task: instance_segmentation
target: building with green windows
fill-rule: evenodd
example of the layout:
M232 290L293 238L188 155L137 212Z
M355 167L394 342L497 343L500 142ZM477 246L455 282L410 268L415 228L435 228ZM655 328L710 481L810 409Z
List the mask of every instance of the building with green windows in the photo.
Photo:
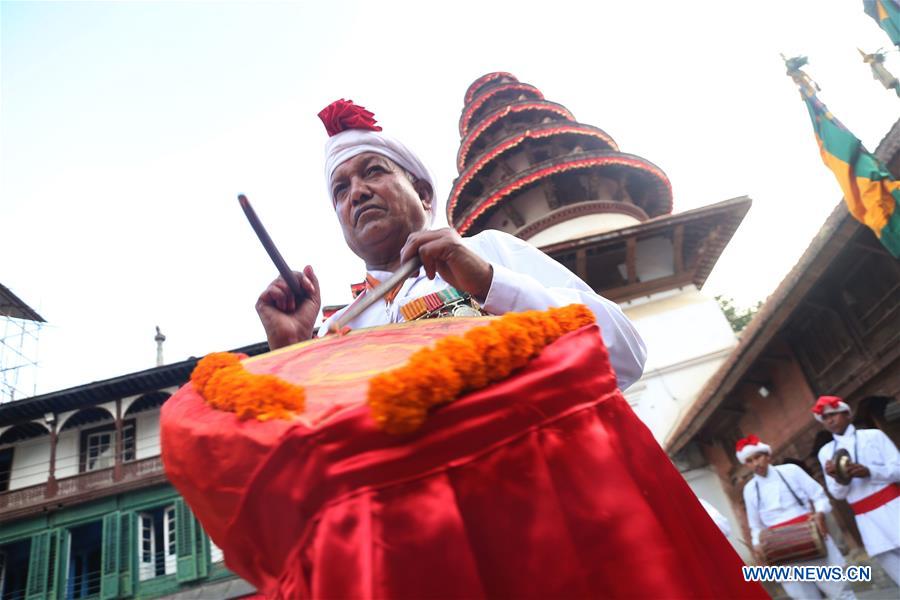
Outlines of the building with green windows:
M186 381L197 359L189 360L52 393L0 404L0 600L155 598L239 598L255 594L253 587L226 569L222 555L165 476L160 455L159 420L161 404ZM267 351L265 343L235 350L253 355Z

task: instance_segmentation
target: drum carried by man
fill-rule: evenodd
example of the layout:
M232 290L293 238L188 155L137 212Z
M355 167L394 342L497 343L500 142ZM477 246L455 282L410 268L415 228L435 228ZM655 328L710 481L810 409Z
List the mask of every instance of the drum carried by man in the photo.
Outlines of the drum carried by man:
M759 559L769 564L787 564L807 566L844 566L844 559L827 532L824 515L832 510L830 501L821 486L799 466L792 464L770 465L771 448L753 434L736 442L736 455L739 461L751 467L754 474L742 490L755 553ZM816 582L780 581L785 592L793 598L819 598L819 589L830 598L853 596L849 589L845 592L843 582L821 581Z
M334 315L322 329L342 332L311 341L320 302L318 284L311 267L295 273L296 281L275 280L261 295L256 306L273 352L249 359L227 354L210 355L198 363L190 382L164 404L162 422L163 458L167 474L224 555L227 566L271 598L617 598L765 598L761 586L743 581L740 561L646 427L636 417L620 392L642 375L644 344L623 312L558 263L520 239L492 230L464 240L451 229L429 230L436 209L433 178L414 154L375 125L371 112L341 100L320 113L331 137L325 150L328 191L348 246L367 263L368 298Z

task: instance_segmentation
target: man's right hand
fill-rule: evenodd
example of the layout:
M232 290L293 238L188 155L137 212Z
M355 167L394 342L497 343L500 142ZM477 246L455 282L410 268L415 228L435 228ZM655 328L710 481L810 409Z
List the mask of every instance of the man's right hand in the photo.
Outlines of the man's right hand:
M272 282L259 297L255 306L266 333L270 349L272 350L310 339L321 305L319 282L311 266L306 266L302 272L293 272L306 294L299 304L284 279L280 277Z
M763 548L761 545L754 545L752 548L752 553L755 560L758 564L767 564L767 562Z
M825 464L825 473L833 478L836 476L836 470L835 463L831 460L827 460Z

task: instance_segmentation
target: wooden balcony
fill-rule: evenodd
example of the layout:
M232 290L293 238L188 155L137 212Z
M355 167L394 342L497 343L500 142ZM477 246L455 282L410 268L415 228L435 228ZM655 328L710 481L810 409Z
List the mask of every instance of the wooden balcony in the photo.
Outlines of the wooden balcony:
M98 498L167 482L160 455L144 459L122 463L118 469L114 467L84 473L28 487L0 493L0 523L34 516Z

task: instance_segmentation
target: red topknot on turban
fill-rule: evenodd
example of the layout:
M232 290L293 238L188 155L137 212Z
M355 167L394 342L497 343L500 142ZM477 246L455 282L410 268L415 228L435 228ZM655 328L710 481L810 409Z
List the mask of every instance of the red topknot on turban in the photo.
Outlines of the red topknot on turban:
M841 397L833 396L820 396L812 409L815 419L822 423L825 415L842 412L851 412L849 405L844 402Z
M357 129L373 131L382 131L381 127L377 125L373 113L360 106L353 104L352 100L339 99L333 102L317 114L325 125L328 135L333 136L349 129Z

